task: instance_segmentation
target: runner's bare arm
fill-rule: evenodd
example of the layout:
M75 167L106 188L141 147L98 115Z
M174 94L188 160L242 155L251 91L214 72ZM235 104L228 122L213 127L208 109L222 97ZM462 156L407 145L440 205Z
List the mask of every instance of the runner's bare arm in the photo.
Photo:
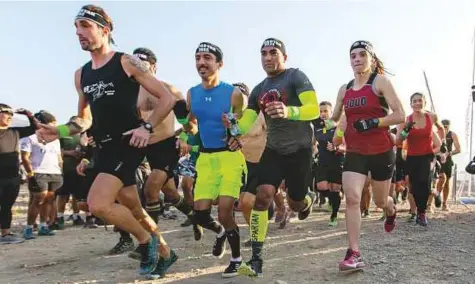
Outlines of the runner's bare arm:
M187 118L180 124L182 124L185 131L186 132L191 134L194 135L198 132L198 128L196 124L196 118L192 112L191 109L191 93L188 89L186 103L186 108L188 112Z
M454 149L451 153L452 156L457 154L461 153L461 146L459 142L458 136L453 132L450 132L451 134L452 139L454 144L455 150Z
M343 113L343 100L346 90L346 84L345 84L341 86L338 92L337 98L334 109L333 114L331 118L332 121L337 122L339 121Z
M397 125L396 142L395 142L397 146L402 146L403 143L405 139L401 136L401 132L404 130L406 123L407 122L404 122Z
M74 78L75 86L76 90L78 94L78 115L65 124L69 129L68 135L60 133L60 137L77 134L89 129L92 123L92 117L89 104L86 97L83 92L80 84L81 78L81 73L82 67L81 69L76 70Z
M231 99L231 103L232 111L237 117L238 120L242 117L243 113L247 106L247 99L237 87L235 87L232 94Z
M169 114L163 115L163 111L162 113L159 108L154 108L151 113L150 117L149 117L147 122L149 122L154 127L158 125L163 122L163 121L168 115ZM161 81L172 95L174 99L174 105L175 103L174 109L177 108L177 105L181 100L184 104L185 102L184 98L181 92L172 85L165 82ZM145 94L141 94L144 95L148 95L148 92L144 89ZM178 115L176 113L177 111L174 112L178 119L179 119ZM158 104L162 103L161 102L161 99L157 99L159 100ZM180 110L181 113L184 110Z
M443 126L439 120L438 115L434 113L431 113L431 118L435 127L436 127L437 131L437 133L439 137L442 142L445 142L446 135L445 130Z
M396 92L390 80L386 76L382 75L378 75L375 80L375 86L376 90L379 94L383 95L389 107L392 111L391 113L384 117L379 118L379 122L378 127L388 127L392 125L396 125L404 122L405 118L405 112L399 97Z
M165 85L152 75L147 66L144 62L137 57L126 54L121 58L121 63L124 70L129 77L133 78L146 90L153 96L160 99L160 104L157 105L157 111L161 116L166 117L170 112L173 108L175 104L175 100L173 96L169 91Z
M442 144L441 140L438 135L439 134L434 131L433 132L433 148L434 154L438 154L440 152L440 148Z

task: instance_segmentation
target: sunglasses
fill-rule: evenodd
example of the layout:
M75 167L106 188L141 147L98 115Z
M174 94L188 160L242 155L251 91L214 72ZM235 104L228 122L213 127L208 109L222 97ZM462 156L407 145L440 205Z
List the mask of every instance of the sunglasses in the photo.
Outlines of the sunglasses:
M13 116L14 113L13 112L11 109L8 109L0 108L0 113L10 114L8 115Z

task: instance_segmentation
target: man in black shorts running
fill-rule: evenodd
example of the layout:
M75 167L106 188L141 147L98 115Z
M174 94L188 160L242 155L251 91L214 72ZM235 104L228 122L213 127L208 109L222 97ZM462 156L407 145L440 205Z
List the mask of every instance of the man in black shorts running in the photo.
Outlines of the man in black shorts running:
M157 257L158 237L163 247L165 243L156 224L141 207L136 185L135 174L137 168L143 160L152 129L151 125L142 121L137 110L137 99L141 85L154 96L160 99L160 103L157 107L160 116L165 118L174 106L174 99L165 86L152 75L145 64L136 57L112 50L110 43L113 42L111 35L113 29L112 20L101 7L91 5L82 6L75 19L76 32L82 49L90 53L92 60L75 72L75 84L79 95L78 102L78 120L56 127L40 125L39 135L46 141L79 133L87 129L92 124L91 113L94 120L94 138L100 148L96 162L96 168L99 173L93 183L88 196L88 205L91 212L96 216L134 235L138 240L142 257L139 271L140 275L148 275L158 266L165 270L169 267L163 266L163 259L170 259L170 252L160 251L160 261ZM117 199L121 204L115 204Z
M316 198L316 194L308 190L308 179L311 169L313 135L310 121L316 119L319 115L319 107L316 94L310 81L302 71L293 68L285 69L285 63L287 56L284 44L279 39L270 38L265 40L261 47L261 56L262 66L268 77L254 88L249 99L248 106L239 122L240 127L244 133L248 131L261 111L264 112L268 130L266 147L258 164L258 186L255 204L251 214L250 230L252 251L252 257L250 261L239 268L239 274L250 276L262 276L262 249L268 226L268 209L281 182L285 180L288 191L288 202L291 209L297 212L300 220L306 219L312 211L312 206Z

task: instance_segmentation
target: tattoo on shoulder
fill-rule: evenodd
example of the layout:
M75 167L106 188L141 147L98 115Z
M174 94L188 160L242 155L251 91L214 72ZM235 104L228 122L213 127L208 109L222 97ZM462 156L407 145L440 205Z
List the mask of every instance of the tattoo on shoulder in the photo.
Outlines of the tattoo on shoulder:
M143 73L148 72L149 70L146 64L141 60L138 57L129 55L127 57L128 62L134 67L138 70Z

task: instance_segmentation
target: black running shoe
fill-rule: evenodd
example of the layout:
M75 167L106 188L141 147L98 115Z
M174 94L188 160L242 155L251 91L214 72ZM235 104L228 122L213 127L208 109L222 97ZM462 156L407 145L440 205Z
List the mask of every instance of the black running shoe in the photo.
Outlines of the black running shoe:
M110 255L114 255L121 254L126 252L131 251L135 249L135 245L132 239L127 240L122 238L121 237L119 241L109 252Z
M217 236L213 247L212 254L220 259L224 256L226 248L226 233L222 233L224 234L220 237Z
M222 277L225 278L229 278L236 277L238 274L238 270L242 263L242 261L231 261L229 265L224 271L222 274Z
M238 269L238 275L241 275L251 277L259 277L259 278L263 277L262 267L264 262L260 259L251 259L249 262L241 264L239 268Z
M83 226L85 223L85 221L78 215L77 219L74 219L73 222L73 226Z
M314 192L308 191L307 194L311 199L311 204L308 204L306 209L302 211L298 212L298 219L301 220L305 220L311 213L313 209L313 204L315 203L316 199L316 195Z
M181 224L179 225L182 227L188 227L192 225L193 225L193 221L191 217L189 217Z
M194 238L196 241L200 241L203 235L203 228L199 225L193 225L194 237Z

